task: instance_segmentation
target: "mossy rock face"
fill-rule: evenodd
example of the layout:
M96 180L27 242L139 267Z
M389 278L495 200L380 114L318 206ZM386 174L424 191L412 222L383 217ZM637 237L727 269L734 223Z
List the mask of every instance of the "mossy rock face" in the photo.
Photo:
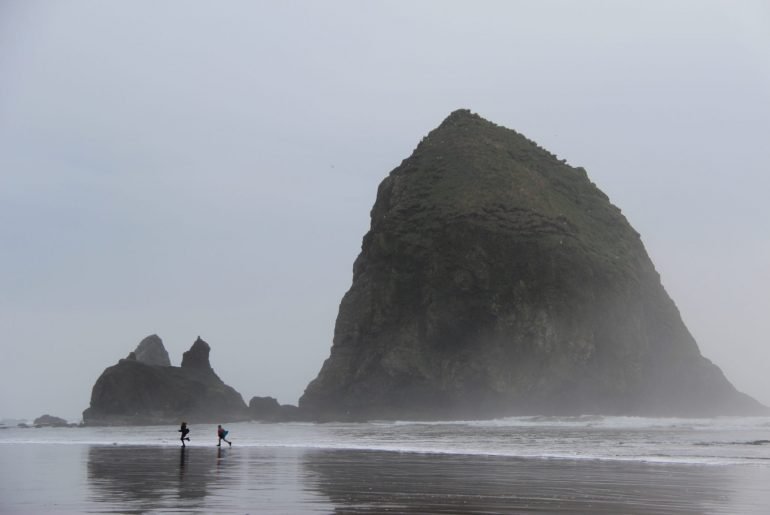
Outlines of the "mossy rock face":
M341 302L331 354L300 400L300 408L321 418L423 418L486 417L529 413L696 414L759 413L766 408L733 388L718 368L703 358L664 287L637 233L581 168L573 168L518 133L496 125L464 109L451 114L379 186L369 232L364 236L361 253L355 262L353 284Z

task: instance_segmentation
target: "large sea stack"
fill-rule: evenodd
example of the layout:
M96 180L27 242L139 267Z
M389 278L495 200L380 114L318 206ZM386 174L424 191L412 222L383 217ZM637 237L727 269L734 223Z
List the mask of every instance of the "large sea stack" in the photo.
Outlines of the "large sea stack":
M177 424L184 420L191 423L200 422L214 423L249 419L248 409L240 394L221 380L210 366L209 358L210 346L199 337L183 355L181 367L172 367L160 337L153 335L144 339L129 356L103 372L93 387L90 406L82 415L86 425Z
M381 182L371 216L371 226L353 268L353 283L340 304L331 354L300 400L300 409L322 419L491 417L518 414L616 414L699 415L760 413L767 409L732 386L717 367L704 357L665 290L637 232L581 168L574 168L515 131L500 127L464 109L453 113Z

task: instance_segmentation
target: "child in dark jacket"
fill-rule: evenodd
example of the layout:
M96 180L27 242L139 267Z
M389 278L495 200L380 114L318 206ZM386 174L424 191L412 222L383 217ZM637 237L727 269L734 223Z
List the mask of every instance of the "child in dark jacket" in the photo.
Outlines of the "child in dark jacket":
M182 443L182 447L185 447L185 440L190 442L190 438L186 436L190 431L187 426L187 422L182 422L181 425L180 429L177 431L181 433L181 436L180 438Z

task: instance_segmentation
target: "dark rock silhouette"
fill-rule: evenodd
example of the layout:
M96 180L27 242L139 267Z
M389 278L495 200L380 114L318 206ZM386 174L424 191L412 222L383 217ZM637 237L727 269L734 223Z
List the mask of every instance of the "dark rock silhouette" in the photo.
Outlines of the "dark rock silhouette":
M181 419L191 423L248 420L247 408L240 394L221 380L212 369L209 362L210 346L199 337L188 351L184 353L181 367L166 366L149 364L138 359L136 351L115 365L106 369L93 386L90 407L83 412L84 424L89 425L163 424L168 423L178 424ZM157 342L166 353L159 338Z
M157 335L153 334L143 339L139 344L133 353L136 360L150 365L165 366L171 366L169 356L161 340Z
M254 396L249 403L249 409L254 419L267 419L276 416L280 410L280 405L276 398L270 397L262 397Z
M768 409L734 388L715 365L703 357L662 284L639 236L619 210L589 179L584 169L571 167L517 132L495 125L468 111L455 111L420 143L410 157L381 182L371 216L371 225L353 267L353 283L340 305L330 356L300 399L299 408L321 419L490 417L517 414L573 414L586 413L684 415L746 414L764 412Z
M306 418L296 405L280 405L276 398L270 397L262 397L254 396L249 403L249 414L252 419L267 422L284 422L291 421L306 420Z
M198 337L190 349L183 353L183 357L181 365L182 368L196 369L203 371L212 371L209 360L210 348L208 344L199 337Z
M33 420L33 425L37 427L66 427L70 425L65 419L47 414L45 414Z

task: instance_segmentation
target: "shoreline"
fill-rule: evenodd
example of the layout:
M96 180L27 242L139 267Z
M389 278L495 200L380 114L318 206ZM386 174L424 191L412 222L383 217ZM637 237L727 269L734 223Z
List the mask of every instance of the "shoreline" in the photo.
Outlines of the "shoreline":
M256 422L225 424L236 447L244 449L297 449L307 451L374 451L431 455L462 455L470 457L491 457L660 464L723 465L753 465L770 467L770 442L767 438L770 419L736 418L713 420L687 421L680 419L655 419L633 420L622 418L597 420L598 419L510 420L484 424L470 422L436 423L405 423L329 424L299 423L264 424ZM64 428L9 428L0 432L0 445L34 445L40 447L80 445L172 449L180 447L178 426L139 426ZM190 448L208 447L216 444L216 424L190 425Z

